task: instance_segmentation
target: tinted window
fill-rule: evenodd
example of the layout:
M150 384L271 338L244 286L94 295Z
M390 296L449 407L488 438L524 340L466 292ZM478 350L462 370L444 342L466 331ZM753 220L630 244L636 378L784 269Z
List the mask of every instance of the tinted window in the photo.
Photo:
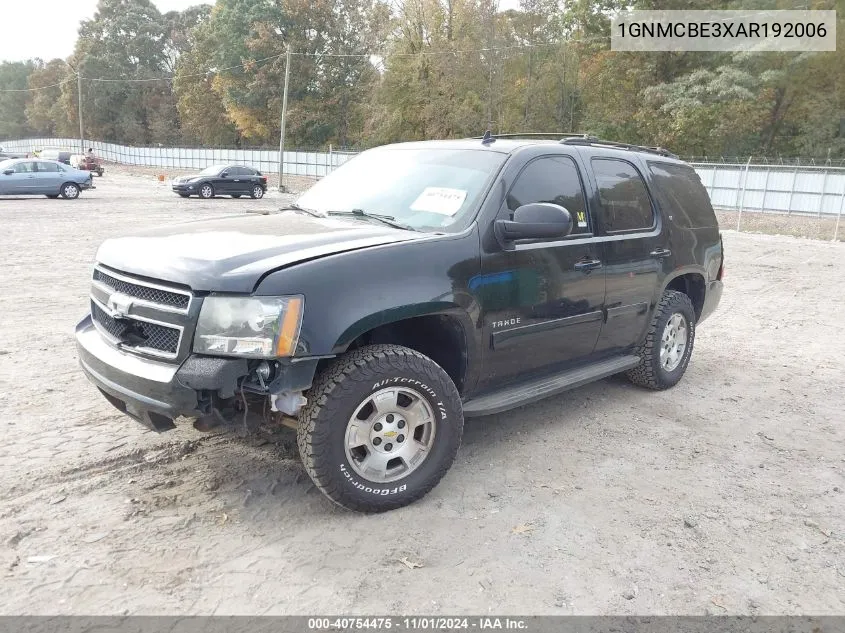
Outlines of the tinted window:
M667 214L672 216L672 221L683 227L716 227L717 223L708 194L696 172L688 165L669 163L649 162L649 167L655 184L656 194L662 206L664 206Z
M48 162L41 162L37 164L39 172L58 172L59 168L57 164Z
M557 157L546 157L534 160L521 172L509 193L506 200L511 216L518 207L529 203L544 202L556 204L565 208L570 212L573 222L573 234L590 232L589 221L582 184L577 167L570 157L561 156Z
M613 159L592 159L592 167L597 181L601 205L600 215L604 229L608 232L652 228L654 221L653 212L649 196L641 176L634 166L625 161Z

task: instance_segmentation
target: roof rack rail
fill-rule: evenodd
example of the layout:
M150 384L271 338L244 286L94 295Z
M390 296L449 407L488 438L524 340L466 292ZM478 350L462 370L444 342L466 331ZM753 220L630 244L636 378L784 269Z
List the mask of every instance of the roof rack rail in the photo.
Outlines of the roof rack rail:
M592 145L652 153L657 155L678 159L677 155L663 148L637 145L617 142L600 139L594 136L585 135L579 138L565 138L560 141L562 144L581 145Z
M583 133L563 132L537 133L515 133L493 134L488 132L483 136L470 137L475 140L494 139L521 138L549 138L553 139L576 138L586 138L589 136Z

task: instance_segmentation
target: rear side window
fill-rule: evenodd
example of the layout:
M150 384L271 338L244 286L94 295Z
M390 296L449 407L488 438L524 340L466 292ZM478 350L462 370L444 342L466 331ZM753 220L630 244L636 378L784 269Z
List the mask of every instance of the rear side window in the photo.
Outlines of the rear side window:
M586 208L583 189L578 169L571 158L564 156L548 156L536 159L529 163L519 175L507 196L506 201L511 217L518 207L526 204L539 202L552 203L566 208L571 214L573 227L572 234L590 233L589 220Z
M606 232L613 232L651 229L654 224L654 216L650 198L641 175L634 166L626 161L615 159L593 158L591 163L597 182L601 206L599 216Z
M708 194L699 177L692 167L682 164L655 162L648 162L649 167L656 190L656 194L661 205L672 218L673 222L679 226L688 228L713 227L718 225Z
M48 162L41 162L37 163L38 171L41 172L58 172L59 168L57 164Z

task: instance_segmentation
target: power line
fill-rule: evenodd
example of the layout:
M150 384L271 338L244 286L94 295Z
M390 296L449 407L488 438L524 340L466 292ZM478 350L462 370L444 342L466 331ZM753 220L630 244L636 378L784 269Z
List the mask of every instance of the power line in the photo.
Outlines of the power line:
M494 52L513 50L555 47L566 44L603 40L607 40L607 36L592 36L590 37L535 44L526 44L503 47L491 47L476 49L432 51L421 51L414 53L392 53L376 52L352 54L309 52L292 52L291 54L297 56L324 57L340 57L363 58L379 57L385 59L395 57L409 57L466 54Z
M477 49L430 51L423 50L413 53L386 53L382 51L362 53L350 53L298 52L292 51L290 55L304 57L335 58L347 58L370 59L375 57L383 59L434 56L447 56L486 53L517 50L528 50L542 48L549 48L567 44L605 40L608 36L593 36L589 37L534 44L525 44L502 47L489 47ZM255 60L249 60L237 65L218 69L213 68L203 72L176 75L169 77L145 78L108 78L80 77L84 81L95 83L137 83L170 82L177 78L179 79L208 76L232 70L243 69L245 65L259 64L284 57L285 53L275 55ZM13 93L30 92L48 89L61 86L75 79L76 72L73 77L55 84L40 87L23 89L0 89L0 93Z
M16 93L31 92L53 88L58 87L75 80L75 75L74 77L62 81L58 83L40 87L21 89L0 89L0 93Z

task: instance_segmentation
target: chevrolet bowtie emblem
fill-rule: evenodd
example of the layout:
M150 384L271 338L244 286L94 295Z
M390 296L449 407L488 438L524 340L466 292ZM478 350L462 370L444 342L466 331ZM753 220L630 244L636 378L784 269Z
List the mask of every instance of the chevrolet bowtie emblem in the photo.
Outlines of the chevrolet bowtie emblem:
M107 302L107 306L109 314L112 318L122 318L127 316L133 303L133 298L122 293L117 292L110 296Z
M388 438L392 438L399 434L395 431L388 431L382 434Z

